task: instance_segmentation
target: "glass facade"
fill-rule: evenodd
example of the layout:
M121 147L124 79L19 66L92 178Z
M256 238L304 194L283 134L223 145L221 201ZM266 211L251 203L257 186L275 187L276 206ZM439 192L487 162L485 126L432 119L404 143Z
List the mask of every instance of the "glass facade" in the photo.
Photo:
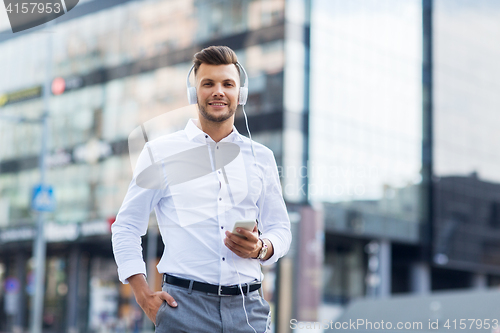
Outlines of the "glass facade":
M58 208L52 217L58 223L82 222L94 218L107 218L116 214L131 176L131 170L124 157L108 158L117 153L115 146L121 144L138 125L164 113L186 105L185 77L191 64L192 53L168 66L158 65L144 73L133 74L135 62L145 58L151 59L161 54L173 57L176 50L188 47L194 42L237 34L243 31L254 30L280 23L284 1L242 1L226 7L233 11L240 11L249 17L242 27L236 21L221 30L194 25L193 15L202 11L218 12L222 1L170 2L129 3L66 22L56 26L53 38L54 50L54 76L64 77L70 86L66 93L51 98L50 107L49 169L48 180L56 189ZM3 146L0 152L0 161L11 161L31 157L31 170L11 173L3 167L0 174L0 193L9 198L0 208L9 211L9 224L19 224L18 218L30 218L29 209L30 187L38 178L36 159L42 130L38 124L14 124L7 121L0 121L0 136ZM283 66L284 62L283 41L279 40L235 50L249 75L251 87L247 111L250 116L265 113L281 112L282 104ZM0 44L3 62L17 64L8 68L13 71L21 70L20 74L3 76L0 83L0 91L8 92L42 84L44 71L40 69L46 58L43 38L32 43L33 36L28 35ZM1 115L34 118L40 115L42 104L41 97L22 102L8 103L0 108ZM92 84L92 80L100 70L111 72L117 66L127 66L130 72L123 78ZM255 134L275 149L278 159L281 154L280 135L267 133ZM90 162L91 141L99 143L100 155ZM7 77L21 77L20 82L7 81ZM171 25L175 25L175 30L188 35L172 34ZM219 24L219 20L209 21L205 24ZM176 24L170 20L173 16L180 20Z
M422 152L422 12L421 1L414 0L406 1L388 0L377 1L313 0L311 11L310 81L308 193L310 202L322 202L325 216L326 250L323 278L325 301L342 303L365 294L368 258L364 248L366 241L338 238L328 240L329 235L395 240L406 243L418 243L421 221L419 203L419 191L421 182Z
M354 298L359 298L365 296L365 287L366 265L364 253L364 242L360 240L351 241L333 236L327 236L325 244L325 255L323 273L323 279L324 283L323 292L324 301L328 303L345 304Z
M486 272L500 272L500 238L497 234L499 226L500 154L497 148L500 143L500 135L497 127L500 122L498 89L500 85L500 50L498 43L500 24L500 4L496 1L483 0L458 2L442 0L434 0L433 36L435 45L433 54L434 68L434 102L433 119L434 153L433 157L435 222L434 233L434 264L468 270L480 269Z
M378 214L382 217L392 217L407 223L418 224L418 186L421 180L421 134L422 130L421 113L422 106L421 85L421 6L419 1L382 1L377 3L360 1L319 1L313 1L311 31L310 140L309 144L310 154L309 166L310 182L309 196L312 202L332 202L336 206Z

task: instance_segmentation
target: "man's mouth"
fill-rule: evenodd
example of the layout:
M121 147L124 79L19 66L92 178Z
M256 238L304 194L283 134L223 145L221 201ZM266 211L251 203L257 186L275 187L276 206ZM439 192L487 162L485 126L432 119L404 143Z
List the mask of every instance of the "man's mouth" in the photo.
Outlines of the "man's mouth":
M209 102L208 104L212 106L225 106L228 104L224 102L217 102L213 101L215 102Z

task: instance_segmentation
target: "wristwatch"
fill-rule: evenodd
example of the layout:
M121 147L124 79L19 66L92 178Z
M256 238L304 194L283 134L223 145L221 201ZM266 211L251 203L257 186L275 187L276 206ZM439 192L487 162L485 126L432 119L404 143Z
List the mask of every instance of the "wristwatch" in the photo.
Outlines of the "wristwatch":
M259 238L262 243L262 247L256 259L263 260L267 254L268 248L267 244L260 238Z

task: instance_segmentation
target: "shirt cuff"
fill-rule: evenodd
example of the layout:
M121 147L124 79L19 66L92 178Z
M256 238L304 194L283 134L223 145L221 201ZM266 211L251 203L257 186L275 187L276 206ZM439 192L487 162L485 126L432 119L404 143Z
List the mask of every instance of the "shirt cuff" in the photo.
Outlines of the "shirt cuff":
M133 261L129 261L121 265L121 267L118 267L118 272L119 280L124 284L128 284L128 280L127 279L133 275L139 274L143 274L147 277L145 261L141 260L135 260Z

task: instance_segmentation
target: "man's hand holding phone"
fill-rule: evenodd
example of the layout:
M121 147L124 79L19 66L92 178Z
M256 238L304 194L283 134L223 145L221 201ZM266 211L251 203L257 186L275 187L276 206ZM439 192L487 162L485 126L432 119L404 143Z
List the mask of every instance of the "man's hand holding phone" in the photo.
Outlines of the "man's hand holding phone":
M234 224L233 232L226 231L226 237L224 241L225 246L229 248L232 252L239 256L243 258L256 258L258 255L262 246L262 242L259 238L258 230L257 226L256 221L239 221Z

